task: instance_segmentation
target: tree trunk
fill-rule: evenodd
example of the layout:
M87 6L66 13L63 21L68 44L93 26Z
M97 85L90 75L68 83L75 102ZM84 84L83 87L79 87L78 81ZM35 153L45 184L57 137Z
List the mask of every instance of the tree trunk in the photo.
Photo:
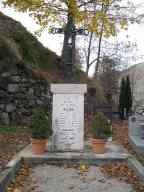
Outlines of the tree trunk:
M86 71L86 73L85 71L87 78L88 76L89 70L89 66L87 66Z
M96 80L97 76L98 69L99 67L100 59L101 49L101 45L103 33L103 25L102 23L100 34L99 40L98 51L97 59L96 63L94 76L94 80Z
M93 35L92 31L90 34L88 49L88 52L86 60L86 75L88 78L88 74L90 66L91 65L90 62L91 48L92 41Z

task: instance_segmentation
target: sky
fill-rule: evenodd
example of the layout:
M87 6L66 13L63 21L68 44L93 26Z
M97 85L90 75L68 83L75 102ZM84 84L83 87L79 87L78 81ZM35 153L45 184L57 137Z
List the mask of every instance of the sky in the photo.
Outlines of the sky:
M123 30L117 37L119 39L124 40L122 41L129 40L137 44L138 46L138 50L140 50L136 53L139 55L144 55L144 25L132 24L134 25L129 25L128 30L126 31ZM26 13L23 13L15 12L14 9L10 8L3 8L1 2L3 1L1 0L0 1L0 11L16 20L21 22L23 26L27 28L27 30L31 32L32 33L34 33L35 30L38 29L38 25L36 25L34 20ZM47 47L58 54L59 56L61 53L63 41L63 35L55 34L48 34L48 32L46 29L39 38L38 36L39 41L46 47ZM143 2L143 6L138 10L139 12L137 13L144 13L144 0L130 0L133 1L135 3ZM141 58L135 61L129 61L129 65L131 65L142 62L144 61L144 59Z

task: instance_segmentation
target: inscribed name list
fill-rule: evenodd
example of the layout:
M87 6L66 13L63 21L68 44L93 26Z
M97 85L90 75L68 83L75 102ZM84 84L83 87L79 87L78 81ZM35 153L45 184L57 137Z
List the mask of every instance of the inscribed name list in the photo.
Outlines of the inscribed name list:
M54 140L53 147L57 149L64 150L75 150L82 149L83 147L83 102L84 98L83 94L55 94L53 98L54 108L53 114L55 118L54 122Z

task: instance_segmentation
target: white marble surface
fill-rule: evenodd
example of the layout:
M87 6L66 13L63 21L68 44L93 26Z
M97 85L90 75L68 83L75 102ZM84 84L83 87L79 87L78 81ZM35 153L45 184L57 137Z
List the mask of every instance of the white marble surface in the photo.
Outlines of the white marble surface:
M144 116L138 115L132 115L134 116L130 116L129 119L129 135L132 136L140 136L144 134L144 130L141 125L142 124L144 123Z
M53 105L52 124L53 130L52 147L53 149L66 151L73 150L79 150L83 149L84 126L84 94L55 94L54 92L53 97Z
M50 86L51 92L56 93L63 93L63 94L67 93L71 94L70 93L72 94L79 93L86 93L87 91L87 85L85 84L51 84L51 88Z

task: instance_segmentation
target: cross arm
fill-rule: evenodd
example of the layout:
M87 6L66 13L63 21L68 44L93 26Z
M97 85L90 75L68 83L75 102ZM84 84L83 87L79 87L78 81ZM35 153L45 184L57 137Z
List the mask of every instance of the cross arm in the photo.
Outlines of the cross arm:
M87 29L75 29L76 36L77 35L83 35L88 36L89 32L89 30Z
M73 29L59 28L52 28L51 31L51 33L56 34L64 34L65 32L65 31L71 34L79 35L83 35L88 36L89 32L89 30L87 29Z
M52 28L51 31L51 33L56 34L64 34L65 30L65 28Z

